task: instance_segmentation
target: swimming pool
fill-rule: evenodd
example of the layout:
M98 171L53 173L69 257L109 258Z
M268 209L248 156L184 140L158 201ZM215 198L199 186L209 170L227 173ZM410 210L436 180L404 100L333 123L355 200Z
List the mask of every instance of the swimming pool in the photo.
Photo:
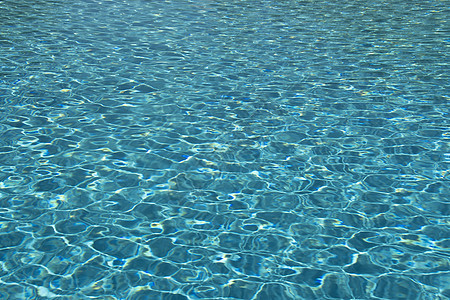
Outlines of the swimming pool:
M34 1L0 1L0 299L12 299L434 299L450 299L449 246L450 170L449 95L449 34L448 9L445 1L277 1L265 0L196 1L178 0L156 1L132 0Z

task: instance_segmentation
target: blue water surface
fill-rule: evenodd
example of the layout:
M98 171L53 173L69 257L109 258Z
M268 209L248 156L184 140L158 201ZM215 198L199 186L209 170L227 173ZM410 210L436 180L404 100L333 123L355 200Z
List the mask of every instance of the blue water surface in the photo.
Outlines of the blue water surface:
M218 1L206 0L74 0L2 0L0 10L0 299L162 299L166 300L223 299L267 300L304 299L450 299L450 149L449 48L450 34L448 1L428 0L313 1L237 0Z

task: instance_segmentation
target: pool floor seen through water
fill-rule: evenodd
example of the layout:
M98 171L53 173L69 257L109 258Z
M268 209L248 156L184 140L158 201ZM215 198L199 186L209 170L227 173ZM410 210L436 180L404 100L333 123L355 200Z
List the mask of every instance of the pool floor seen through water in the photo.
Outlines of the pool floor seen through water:
M450 299L449 230L450 187L449 72L449 2L378 0L365 1L179 0L155 1L135 0L23 1L3 0L0 7L0 299L162 299L166 300L223 299L264 300L308 299Z

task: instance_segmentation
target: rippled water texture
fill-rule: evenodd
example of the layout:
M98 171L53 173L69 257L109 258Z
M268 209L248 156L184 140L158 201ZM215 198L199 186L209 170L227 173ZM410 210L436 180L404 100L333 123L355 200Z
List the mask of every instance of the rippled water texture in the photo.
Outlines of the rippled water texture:
M243 299L247 300L322 299L446 299L450 298L450 233L449 30L448 1L372 1L170 0L166 1L122 0L33 1L0 1L0 299Z

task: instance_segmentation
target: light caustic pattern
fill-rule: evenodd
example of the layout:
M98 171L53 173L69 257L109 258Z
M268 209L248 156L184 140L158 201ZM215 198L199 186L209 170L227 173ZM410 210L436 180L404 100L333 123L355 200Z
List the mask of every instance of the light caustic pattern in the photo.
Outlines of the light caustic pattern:
M2 299L363 299L448 299L449 295L449 114L448 25L445 1L218 1L38 1L5 1L0 3L0 293Z

